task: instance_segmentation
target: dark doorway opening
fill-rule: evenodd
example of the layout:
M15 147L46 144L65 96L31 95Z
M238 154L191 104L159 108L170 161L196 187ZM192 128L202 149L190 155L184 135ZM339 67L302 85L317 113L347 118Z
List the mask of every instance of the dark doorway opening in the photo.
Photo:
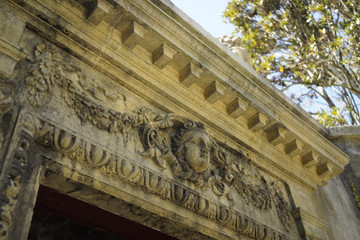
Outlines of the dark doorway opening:
M140 224L79 200L58 192L50 188L44 186L40 186L38 193L35 209L28 240L106 240L134 240L155 239L174 240L177 239Z

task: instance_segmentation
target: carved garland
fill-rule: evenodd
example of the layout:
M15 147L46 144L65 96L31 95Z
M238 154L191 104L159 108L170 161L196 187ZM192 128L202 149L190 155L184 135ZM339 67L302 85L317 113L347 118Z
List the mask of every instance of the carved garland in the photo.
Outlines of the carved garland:
M24 133L23 133L14 154L12 162L10 164L12 165L6 170L7 172L3 175L8 176L7 177L2 187L0 204L0 239L6 239L8 236L9 229L12 223L12 215L16 205L21 186L23 175L28 162L27 155L30 146L30 142L25 137Z
M254 239L265 239L272 240L289 239L289 237L251 219L225 206L215 203L204 198L197 193L179 184L169 181L154 173L116 155L109 153L105 150L87 141L60 129L45 122L41 122L41 126L36 132L35 137L35 141L60 153L72 160L88 165L114 177L116 177L142 188L150 193L172 202L197 214Z
M137 129L145 151L139 151L140 155L150 158L157 163L160 168L169 168L176 177L191 184L200 189L210 187L217 196L224 196L231 200L229 189L234 187L247 204L251 204L261 210L271 208L275 206L281 222L288 232L291 224L289 206L276 182L268 184L262 176L253 177L247 174L241 169L231 169L227 153L207 133L203 124L171 114L157 114L150 109L145 108L127 113L123 113L110 109L106 109L92 100L90 96L75 84L75 79L83 87L81 71L68 64L62 64L62 58L53 45L40 44L36 47L34 60L31 69L31 75L26 80L31 103L36 107L42 106L51 95L52 88L56 86L62 88L61 94L67 105L73 109L82 122L89 122L99 129L114 133L127 133L132 129ZM143 183L148 190L158 186L158 177L137 166L106 153L95 146L65 132L44 126L39 133L38 141L45 145L48 145L61 152L71 159L89 164L96 168L101 167L107 173L114 174L133 182L144 181L138 179L149 179ZM157 191L160 196L171 199L176 202L181 191L185 190L178 185L168 183L167 194L172 194L173 198L165 197ZM196 200L202 201L200 195L187 193L192 198L190 206ZM239 227L234 229L244 234L257 236L255 233L249 233ZM200 211L193 210L203 216L211 216ZM176 130L175 134L169 135L168 129ZM237 219L241 222L243 217L235 214ZM187 207L187 200L180 205ZM174 128L175 123L182 126ZM204 200L204 206L210 204ZM214 219L220 223L224 222Z

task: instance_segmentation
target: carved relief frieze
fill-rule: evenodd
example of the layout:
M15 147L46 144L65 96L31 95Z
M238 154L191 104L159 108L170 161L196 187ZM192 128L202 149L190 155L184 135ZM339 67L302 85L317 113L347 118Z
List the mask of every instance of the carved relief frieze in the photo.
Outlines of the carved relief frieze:
M238 154L230 159L229 151L218 144L208 133L204 124L174 114L158 113L147 107L121 112L102 105L99 100L99 92L112 101L116 101L118 95L108 92L98 83L87 84L86 77L79 68L69 64L53 45L41 44L36 47L30 75L26 80L30 103L37 108L41 108L52 96L55 88L61 89L60 95L66 105L75 112L82 123L86 123L116 136L137 133L135 137L141 146L137 145L137 153L140 158L154 162L160 170L169 169L176 181L172 182L155 173L150 172L141 166L119 157L87 141L43 121L36 131L36 141L41 144L47 146L73 160L100 170L106 174L118 177L141 187L150 192L239 232L248 236L258 239L263 239L257 236L263 235L265 239L283 239L287 237L226 207L212 202L202 197L200 192L210 190L214 196L232 202L235 193L243 199L246 204L260 211L270 211L275 208L279 218L285 230L289 232L292 225L292 220L290 216L290 208L277 181L270 181L260 174L250 174L239 163L244 161L245 156Z
M61 74L60 55L56 50L54 45L39 44L36 48L34 52L32 64L29 70L30 74L25 80L26 85L30 96L28 101L35 106L41 106L45 104L51 95L50 93L51 89L54 85L56 80L60 78Z
M241 167L241 162L251 160L242 155L230 161L228 152L218 145L215 140L210 137L202 123L181 119L186 122L170 137L166 138L164 130L149 125L145 125L141 128L142 142L146 149L142 155L153 159L163 168L170 167L175 175L180 178L194 183L198 187L202 188L206 187L210 187L217 196L225 196L231 201L233 198L230 193L230 189L234 188L247 204L250 204L261 210L266 210L275 207L281 222L287 231L290 231L291 220L290 217L290 207L279 187L279 181L268 182L263 176L259 174L251 175L245 168ZM179 120L179 116L169 115L167 120ZM166 144L166 139L170 139L171 144ZM165 125L173 127L174 123Z
M40 128L36 130L35 141L44 146L48 147L54 151L62 154L70 159L90 166L102 172L130 183L141 188L150 193L172 202L199 215L254 239L289 239L289 236L285 235L233 210L233 209L203 197L197 192L183 185L166 178L143 167L108 151L92 143L43 121L41 121Z
M9 167L3 169L4 173L3 176L7 176L6 177L1 187L0 200L0 239L7 239L10 228L12 224L12 217L18 198L20 191L24 173L27 165L28 161L27 153L30 147L30 142L27 136L24 132L18 143L16 148L11 162Z

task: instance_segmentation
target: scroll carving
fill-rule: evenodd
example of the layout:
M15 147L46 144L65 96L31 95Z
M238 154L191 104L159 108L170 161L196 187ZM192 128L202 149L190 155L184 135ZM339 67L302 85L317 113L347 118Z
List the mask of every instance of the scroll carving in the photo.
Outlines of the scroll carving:
M263 239L276 240L289 239L289 237L233 210L216 202L211 201L203 197L198 193L182 185L166 179L159 175L141 167L134 163L121 157L111 153L87 141L45 122L41 122L40 126L35 135L35 141L57 152L62 154L70 159L95 168L104 173L123 180L143 189L150 193L158 196L165 200L172 202L197 214L249 237L253 239Z
M275 208L281 222L286 230L290 231L291 222L289 206L277 182L269 182L262 176L249 174L237 164L244 156L230 161L228 152L211 137L203 124L174 114L159 114L148 108L142 108L124 113L111 109L106 108L95 101L97 95L87 88L83 81L84 77L80 70L73 66L61 64L61 56L52 46L40 45L36 49L31 74L26 80L33 105L37 108L41 106L45 99L49 97L53 87L61 87L61 96L66 104L73 109L80 120L84 123L89 123L99 129L114 134L127 134L131 131L136 130L143 148L138 148L138 154L155 162L160 169L170 169L175 178L194 189L194 193L190 192L181 186L169 182L157 175L107 152L96 146L73 135L45 123L38 129L36 140L42 144L50 147L73 160L89 165L143 187L147 190L164 198L174 202L201 215L216 221L249 236L272 235L273 231L260 227L256 223L238 215L234 215L230 210L202 199L196 192L209 189L219 198L225 198L231 201L233 198L231 189L235 189L244 202L260 210L265 211ZM104 88L99 89L106 95Z
M11 165L6 171L5 169L7 178L3 184L0 196L1 196L0 205L0 239L7 239L9 229L12 224L12 217L18 198L22 182L23 175L28 162L27 153L30 146L30 142L23 136L20 141L19 141L12 160Z

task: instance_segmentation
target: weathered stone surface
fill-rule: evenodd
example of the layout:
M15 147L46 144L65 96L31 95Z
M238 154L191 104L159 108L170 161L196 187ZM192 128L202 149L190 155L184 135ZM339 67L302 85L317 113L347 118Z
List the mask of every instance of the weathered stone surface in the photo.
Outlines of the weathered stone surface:
M112 7L112 5L105 0L99 0L95 2L94 6L89 9L89 12L87 18L90 22L95 24L98 25L105 17L109 12Z
M360 234L359 223L360 225L360 212L358 207L357 209L352 192L351 187L346 175L341 177L337 177L329 181L328 185L324 187L319 189L319 200L318 204L324 207L322 210L329 227L330 236L334 239L356 239Z
M80 0L58 1L53 0L21 1L0 1L1 16L6 23L0 26L1 53L11 58L1 60L4 73L0 82L1 139L2 143L0 172L2 195L0 219L2 235L1 239L26 239L38 186L40 184L181 239L300 239L304 237L325 240L340 235L341 230L330 230L336 222L328 220L335 215L318 201L321 197L316 189L341 172L348 161L348 157L328 141L323 130L269 85L246 64L236 61L216 40L209 37L167 1L88 1ZM329 199L335 191L331 188L323 197ZM336 199L336 209L343 200ZM356 230L351 230L348 236L356 235Z
M14 15L5 9L0 6L0 77L7 78L11 76L16 64L20 59L25 59L26 55L18 45L24 29L25 27L25 22Z
M161 69L162 69L167 66L172 59L175 54L176 54L176 50L172 49L171 47L164 43L158 47L152 54L152 60L154 65Z
M193 63L189 63L179 74L179 79L180 81L184 86L189 87L197 81L198 81L203 70L198 66L197 66Z

